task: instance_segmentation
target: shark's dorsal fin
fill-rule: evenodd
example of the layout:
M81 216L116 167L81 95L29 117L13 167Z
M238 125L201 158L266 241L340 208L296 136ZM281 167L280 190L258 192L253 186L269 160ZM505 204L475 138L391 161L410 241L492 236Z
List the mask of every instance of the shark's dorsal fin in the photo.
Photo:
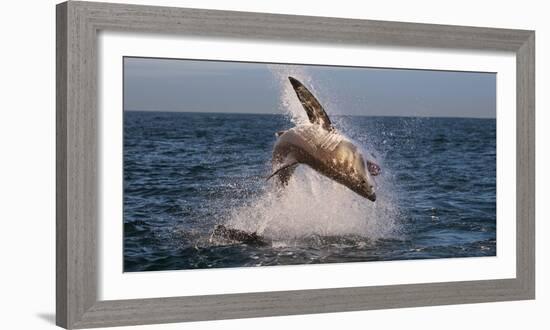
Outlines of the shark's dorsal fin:
M322 126L325 130L331 131L334 129L329 118L321 105L317 99L313 95L301 82L296 79L292 77L288 77L298 97L308 116L309 120L312 124L317 124Z

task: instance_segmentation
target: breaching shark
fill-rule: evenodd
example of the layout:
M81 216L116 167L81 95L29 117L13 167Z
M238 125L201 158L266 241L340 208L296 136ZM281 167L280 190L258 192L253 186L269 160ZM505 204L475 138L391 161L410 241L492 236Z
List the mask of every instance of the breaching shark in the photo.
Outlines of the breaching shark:
M295 168L300 164L305 164L325 176L345 186L361 196L374 202L376 198L371 176L377 176L381 170L379 165L371 160L365 160L358 148L348 139L336 130L320 103L306 87L293 77L288 77L311 123L296 126L288 130L276 133L277 139L273 149L272 158L272 166L273 172L267 179L277 176L282 185L286 186ZM229 228L221 224L215 227L210 238L211 243L216 242L220 243L235 242L260 246L269 244L268 240L256 232L251 233L244 230Z
M366 160L356 145L340 133L333 125L320 103L308 89L299 81L293 77L289 77L290 82L298 98L306 112L310 123L296 126L288 130L276 133L277 139L273 149L272 158L272 173L267 179L277 176L280 182L285 187L288 183L289 179L297 166L301 164L307 165L319 173L345 186L361 196L374 202L376 198L372 177L379 174L381 170L379 165L371 160Z

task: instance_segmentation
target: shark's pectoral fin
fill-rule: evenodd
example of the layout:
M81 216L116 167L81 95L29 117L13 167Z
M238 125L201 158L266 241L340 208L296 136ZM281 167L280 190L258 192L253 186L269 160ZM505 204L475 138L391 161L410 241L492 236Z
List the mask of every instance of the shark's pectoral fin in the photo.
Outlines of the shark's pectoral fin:
M272 178L273 176L278 175L283 183L286 184L295 166L299 164L296 160L292 159L288 159L290 160L284 163L279 167L268 177L267 177L266 181Z
M380 174L381 170L380 166L374 162L370 160L367 160L367 168L369 172L372 176L376 176Z

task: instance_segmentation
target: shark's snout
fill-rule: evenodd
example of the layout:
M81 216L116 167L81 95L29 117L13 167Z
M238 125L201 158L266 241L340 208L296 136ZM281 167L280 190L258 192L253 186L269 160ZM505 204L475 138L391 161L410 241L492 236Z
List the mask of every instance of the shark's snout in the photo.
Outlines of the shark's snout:
M362 197L367 199L373 202L375 201L377 197L376 195L374 186L371 184L367 178L363 178L360 183L356 185L343 182L343 184Z
M374 193L370 194L372 195L367 196L367 200L368 199L373 202L377 201L376 200L376 194Z
M375 188L371 179L368 173L365 173L365 177L362 181L362 183L359 194L365 198L373 202L376 201L376 197L377 199Z

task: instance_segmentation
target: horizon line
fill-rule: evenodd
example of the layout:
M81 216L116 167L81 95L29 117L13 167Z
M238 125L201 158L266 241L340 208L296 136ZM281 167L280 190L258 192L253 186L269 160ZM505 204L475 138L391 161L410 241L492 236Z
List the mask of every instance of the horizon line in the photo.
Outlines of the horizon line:
M285 115L284 113L280 113L276 112L270 113L238 112L227 112L205 111L190 111L168 110L130 110L124 109L123 112L136 112L159 113L178 113L209 114L225 114L232 115L230 114L245 115ZM373 114L375 115L352 114L333 114L332 116L336 117L340 116L361 117L385 117L408 118L434 118L457 119L496 119L496 117L471 117L463 116L465 117L449 116L440 116L412 115L408 116L400 115L381 115Z

